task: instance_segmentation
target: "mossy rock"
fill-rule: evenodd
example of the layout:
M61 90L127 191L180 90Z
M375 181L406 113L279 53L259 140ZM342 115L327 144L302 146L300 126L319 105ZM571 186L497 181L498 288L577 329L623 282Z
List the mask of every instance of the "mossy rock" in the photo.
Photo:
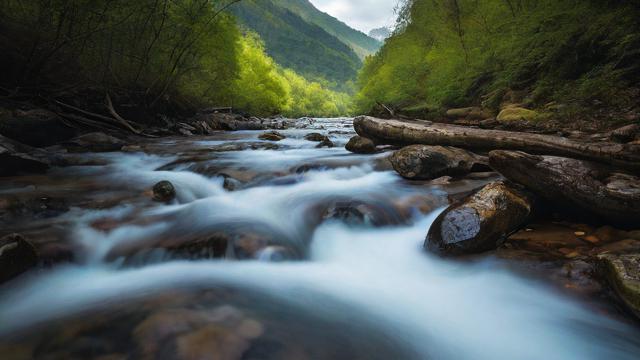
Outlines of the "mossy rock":
M604 254L599 256L602 266L603 274L613 289L620 298L636 316L640 318L640 254L630 254L620 255Z
M522 121L534 121L539 118L539 114L535 111L519 107L513 107L509 108L505 108L497 115L497 120L501 122Z

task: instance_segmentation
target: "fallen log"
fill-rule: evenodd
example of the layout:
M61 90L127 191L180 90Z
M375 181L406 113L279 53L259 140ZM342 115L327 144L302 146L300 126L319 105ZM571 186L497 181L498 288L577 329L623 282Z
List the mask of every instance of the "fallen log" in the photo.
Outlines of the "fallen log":
M402 146L417 144L430 145L452 146L475 150L518 150L536 154L563 156L600 162L640 172L640 145L632 144L598 143L584 143L557 136L497 130L489 130L446 124L434 123L423 121L387 120L366 116L359 116L354 121L354 128L360 136L371 139L377 144L403 145Z
M636 227L640 218L640 178L620 171L609 166L588 161L578 160L564 157L531 155L520 151L491 151L489 155L489 165L509 180L525 186L529 190L546 199L561 206L570 205L585 210L590 213L598 215L612 223L630 227Z

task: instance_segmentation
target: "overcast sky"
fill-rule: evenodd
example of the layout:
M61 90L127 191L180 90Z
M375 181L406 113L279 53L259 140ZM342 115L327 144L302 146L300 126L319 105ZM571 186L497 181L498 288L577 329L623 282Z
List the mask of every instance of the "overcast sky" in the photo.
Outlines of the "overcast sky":
M339 19L354 28L362 31L368 33L371 29L383 26L390 26L394 24L395 20L394 8L399 0L310 0L317 8Z

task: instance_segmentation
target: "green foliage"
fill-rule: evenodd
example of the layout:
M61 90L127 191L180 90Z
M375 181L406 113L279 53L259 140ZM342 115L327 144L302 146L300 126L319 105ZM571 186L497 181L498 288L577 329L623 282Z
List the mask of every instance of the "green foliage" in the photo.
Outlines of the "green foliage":
M232 17L220 10L231 0L188 0L177 2L169 0L142 0L138 1L118 0L7 0L0 3L0 20L5 30L1 45L8 55L5 59L15 78L8 80L15 86L34 85L46 80L55 84L83 83L89 86L99 86L110 91L134 91L146 94L149 102L154 103L163 98L178 96L190 96L211 101L225 101L237 69L237 43L240 34Z
M584 104L596 102L608 106L628 106L633 100L624 94L629 86L637 86L640 75L640 12L636 3L621 1L533 0L407 0L401 9L396 32L376 55L366 59L358 80L358 93L355 100L358 111L369 111L376 101L402 108L420 105L433 109L482 103L486 106L497 107L507 90L515 90L530 94L535 104L540 106L550 101Z
M263 47L258 38L252 34L248 34L241 42L241 50L239 58L239 65L240 69L239 76L235 84L234 94L238 94L233 98L233 105L253 114L260 115L271 114L276 113L287 107L290 100L290 89L285 79L279 74L277 66L274 61L265 54Z
M276 113L282 113L288 116L336 116L348 114L350 96L345 93L336 92L327 88L326 84L309 81L292 70L282 68L265 53L263 45L256 34L249 33L241 40L241 50L239 59L240 73L235 85L233 105L255 115L268 115Z
M58 88L84 87L132 98L131 102L143 101L151 108L160 103L179 103L194 107L212 105L234 107L255 115L270 115L274 114L332 116L348 113L349 95L329 90L327 81L309 81L292 70L285 70L266 54L264 45L255 33L240 31L233 16L223 10L232 0L135 0L8 0L0 3L0 48L5 56L0 59L0 64L7 76L0 80L2 87L9 88L54 86ZM323 31L313 26L312 31ZM349 56L338 54L340 58Z
M282 6L279 1L265 0L243 0L232 8L232 12L236 15L243 25L259 34L264 41L266 51L278 64L294 70L309 79L327 79L336 87L345 82L355 79L357 72L361 65L361 61L353 50L347 45L318 26L307 21L295 13Z

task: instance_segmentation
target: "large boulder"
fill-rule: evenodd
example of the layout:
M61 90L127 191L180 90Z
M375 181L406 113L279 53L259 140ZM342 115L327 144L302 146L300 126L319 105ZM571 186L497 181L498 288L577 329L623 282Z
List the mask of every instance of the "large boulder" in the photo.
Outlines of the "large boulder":
M515 151L491 151L490 156L490 166L510 180L520 184L550 201L556 204L581 209L604 218L613 223L628 227L637 226L640 218L640 180L637 176L621 172L615 168L592 162L563 157L531 155L523 152Z
M604 254L599 256L602 272L605 278L618 296L623 302L636 316L640 317L640 254L626 254L622 255Z
M348 142L345 147L348 151L355 153L362 154L371 154L376 152L376 146L374 142L370 139L359 136L353 136Z
M36 266L38 262L38 256L34 246L19 234L11 234L0 238L0 284L9 280Z
M458 176L466 174L472 171L474 167L489 169L485 162L480 157L473 153L459 148L439 146L417 145L412 145L395 152L389 159L393 167L402 177L413 180L429 180L445 176Z
M58 115L49 111L41 109L37 109L25 111L18 110L13 112L0 109L0 134L30 146L41 147L49 146L70 139L76 135L76 130L64 124Z
M15 142L0 135L0 176L10 176L31 173L42 173L47 171L49 167L49 163L44 157L36 157L31 154L33 149L27 146Z
M518 230L528 219L532 210L532 201L529 195L502 182L495 182L487 185L478 192L462 201L447 208L434 222L429 230L424 246L430 250L445 255L456 255L483 252L497 248L512 233Z

